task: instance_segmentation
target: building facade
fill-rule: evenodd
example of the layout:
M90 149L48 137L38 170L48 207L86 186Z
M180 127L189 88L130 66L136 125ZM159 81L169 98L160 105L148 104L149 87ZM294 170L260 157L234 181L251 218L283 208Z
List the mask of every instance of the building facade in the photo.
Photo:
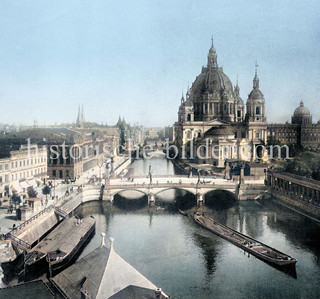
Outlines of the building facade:
M207 58L207 66L202 68L201 73L197 76L190 89L187 90L186 96L182 95L181 102L178 112L178 120L174 125L174 138L175 142L178 147L187 146L187 154L190 156L191 147L194 147L194 154L199 147L208 152L208 145L205 149L204 143L209 145L211 155L213 147L218 154L217 158L207 156L205 159L200 159L217 165L223 167L225 159L255 159L255 151L253 151L251 157L238 156L239 151L234 149L250 145L252 148L267 141L267 125L265 111L265 100L259 86L259 79L257 75L257 64L253 81L253 88L249 95L246 106L240 96L240 89L237 83L234 87L228 77L218 65L217 58L217 54L212 42ZM200 149L201 158L206 155L202 155Z
M303 100L301 101L299 106L295 109L293 114L291 118L291 123L281 124L268 124L268 138L277 140L283 144L290 145L294 145L309 149L318 150L320 149L320 121L317 123L312 123L312 116L308 108L304 106Z
M18 150L10 151L8 157L0 158L0 196L12 194L12 192L25 193L27 188L31 186L35 187L43 183L47 176L47 148L38 148L33 143L29 147L22 144Z

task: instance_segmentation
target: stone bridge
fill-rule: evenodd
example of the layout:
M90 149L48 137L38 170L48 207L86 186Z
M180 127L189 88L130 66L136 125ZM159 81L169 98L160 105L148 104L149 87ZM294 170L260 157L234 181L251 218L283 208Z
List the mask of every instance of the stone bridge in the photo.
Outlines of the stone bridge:
M155 202L155 196L164 191L176 189L188 191L196 196L198 204L199 203L203 202L204 196L207 193L214 190L223 190L231 192L237 197L238 188L238 182L230 181L221 178L205 177L201 178L199 183L198 178L183 176L153 176L151 182L149 177L144 176L136 177L138 176L127 179L111 179L106 183L103 194L103 200L113 201L115 195L125 191L136 191L148 196L148 202Z

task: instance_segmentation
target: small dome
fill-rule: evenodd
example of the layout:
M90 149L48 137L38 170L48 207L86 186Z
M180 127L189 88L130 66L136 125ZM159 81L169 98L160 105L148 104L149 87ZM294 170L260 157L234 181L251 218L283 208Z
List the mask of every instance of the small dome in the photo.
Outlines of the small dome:
M253 89L250 93L248 99L249 100L254 100L252 101L260 100L264 100L264 97L262 93L259 89Z
M302 100L300 103L300 106L295 109L294 114L295 117L308 116L310 116L310 112L308 108L304 107L304 104Z

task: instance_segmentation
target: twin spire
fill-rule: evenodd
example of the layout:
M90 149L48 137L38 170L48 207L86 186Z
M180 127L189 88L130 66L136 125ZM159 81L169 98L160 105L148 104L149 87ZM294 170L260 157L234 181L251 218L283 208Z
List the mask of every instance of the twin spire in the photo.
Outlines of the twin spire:
M82 108L80 111L80 106L79 104L78 110L78 114L76 122L76 126L78 127L82 127L85 122L84 111L83 106L82 104Z
M189 81L188 84L186 95L186 99L184 96L184 93L182 89L181 105L182 104L183 104L186 100L187 102L190 96L190 94Z

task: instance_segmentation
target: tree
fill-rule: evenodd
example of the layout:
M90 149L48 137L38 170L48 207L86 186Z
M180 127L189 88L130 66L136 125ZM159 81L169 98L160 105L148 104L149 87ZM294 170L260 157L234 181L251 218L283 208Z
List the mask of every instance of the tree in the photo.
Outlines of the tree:
M17 206L17 204L20 204L21 203L21 199L19 195L16 193L15 193L11 196L11 200L14 204L16 210Z
M47 194L48 196L51 192L51 188L47 185L44 185L46 186L42 188L42 191L43 195L46 195L46 201L47 199Z
M38 194L38 192L32 187L34 186L29 186L27 189L27 193L29 198L36 198Z

